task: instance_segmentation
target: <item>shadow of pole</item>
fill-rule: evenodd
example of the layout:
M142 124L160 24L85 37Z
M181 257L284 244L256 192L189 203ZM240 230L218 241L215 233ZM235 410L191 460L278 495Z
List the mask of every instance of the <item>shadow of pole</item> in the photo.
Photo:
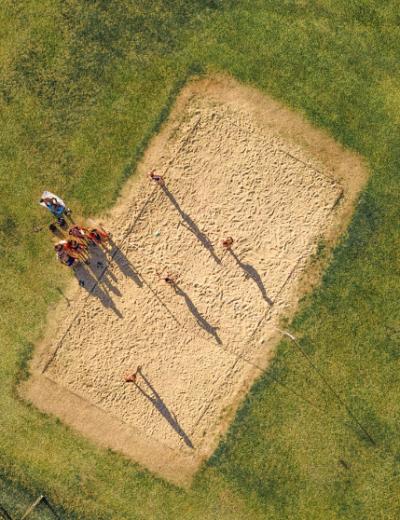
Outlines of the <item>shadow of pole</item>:
M142 371L138 372L141 376L148 389L150 390L151 394L142 389L137 382L134 383L136 387L153 405L158 411L167 421L170 425L182 439L189 448L193 449L194 447L192 442L180 425L176 417L167 407L163 401L150 382L145 376Z

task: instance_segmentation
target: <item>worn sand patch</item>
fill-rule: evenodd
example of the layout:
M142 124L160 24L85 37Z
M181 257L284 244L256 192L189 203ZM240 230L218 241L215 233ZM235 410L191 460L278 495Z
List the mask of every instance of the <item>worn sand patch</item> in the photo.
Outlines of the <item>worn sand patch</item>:
M328 238L342 228L341 219L346 219L365 173L359 160L281 106L228 79L195 82L184 90L166 128L151 146L138 174L106 221L114 235L115 247L103 259L97 251L89 269L78 269L78 277L85 280L85 288L73 293L73 305L60 304L57 321L35 359L32 379L22 392L42 409L53 413L102 444L121 451L169 479L182 483L192 475L200 462L209 456L226 424L226 418L238 404L239 397L270 356L274 346L280 317L292 313L299 295L299 284L320 238ZM144 173L149 166L156 166L166 179L166 189L151 184ZM123 383L122 373L141 364L143 369L137 385ZM169 272L179 279L176 289L159 280L161 272ZM224 253L220 242L228 235L235 239L232 253ZM353 175L347 180L345 171L351 164Z

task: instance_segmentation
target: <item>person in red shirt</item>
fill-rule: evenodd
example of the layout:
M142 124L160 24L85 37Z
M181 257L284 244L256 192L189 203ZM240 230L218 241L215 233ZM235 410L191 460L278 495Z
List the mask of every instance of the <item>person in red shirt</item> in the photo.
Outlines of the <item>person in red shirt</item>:
M138 366L135 372L126 372L123 377L124 377L124 381L127 383L136 383L137 378L137 374L140 373L141 367L142 366Z
M155 169L152 170L148 172L148 177L149 175L150 179L156 183L161 186L164 186L165 184L164 178L160 175L156 173Z

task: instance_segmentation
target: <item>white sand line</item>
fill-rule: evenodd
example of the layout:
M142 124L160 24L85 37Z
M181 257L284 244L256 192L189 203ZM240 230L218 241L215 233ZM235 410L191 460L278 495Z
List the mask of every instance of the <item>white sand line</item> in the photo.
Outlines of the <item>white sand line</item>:
M141 429L134 426L130 423L125 421L118 415L116 415L111 412L107 412L107 416L108 415L116 420L121 423L127 426L131 430L135 432L136 434L141 436L143 432ZM55 385L61 386L70 394L80 400L83 397L69 388L68 388L58 382L47 374L42 376L45 380ZM160 448L169 450L171 453L175 453L177 451L175 449L170 447L169 445L160 441L156 439L151 439L155 444L159 445ZM105 413L102 407L94 403L90 403L91 408L96 409L100 412Z
M63 342L84 308L86 303L100 283L106 272L114 260L115 256L122 249L123 245L127 238L132 232L136 224L144 213L147 206L156 190L154 187L141 208L139 212L133 221L129 226L121 242L121 246L117 245L114 248L111 254L111 258L107 260L107 263L96 278L94 283L83 299L83 305L81 299L72 300L74 304L77 301L77 304L81 303L80 308L75 314L66 329L56 347L52 352L52 356L47 361L41 371L43 375L54 359Z
M143 206L141 210L130 227L125 235L124 240L132 233L136 223L138 222L143 214L145 209L150 201L155 191L154 188L152 192ZM258 324L251 335L249 339L251 339L261 323L265 317L268 313L268 309L267 312L261 318ZM296 264L289 274L287 278L281 288L279 294L286 283L287 283L291 276L296 266ZM160 300L160 301L170 314L172 316L176 319L168 308L165 303ZM188 135L184 140L180 149L181 150L188 140L188 136L190 136L190 131ZM195 125L196 129L200 121L200 117L198 117ZM152 290L153 294L156 294L149 284L146 281L147 286ZM110 261L108 265L104 270L101 276L103 276L110 263ZM123 244L118 248L122 251ZM170 165L172 164L170 160Z
M291 279L293 275L293 274L301 263L302 261L306 261L304 257L300 257L289 273L286 279L283 283L281 287L279 289L274 298L274 303L278 300L280 295L283 291ZM249 338L249 342L253 338L261 326L261 325L271 311L271 308L270 308L266 310L266 311L251 334Z
M279 145L274 147L274 146L269 145L265 135L261 136L249 131L243 126L231 121L231 123L238 128L241 133L245 134L249 137L263 141L268 143L266 147L271 149L271 151L277 151L285 155L302 164L306 167L312 169L321 175L328 178L336 183L336 181L332 173L328 171L323 172L318 168L314 165L301 159L293 154L279 147ZM216 116L220 122L224 122L224 116ZM282 140L274 136L274 140L280 141ZM343 193L343 190L340 191Z

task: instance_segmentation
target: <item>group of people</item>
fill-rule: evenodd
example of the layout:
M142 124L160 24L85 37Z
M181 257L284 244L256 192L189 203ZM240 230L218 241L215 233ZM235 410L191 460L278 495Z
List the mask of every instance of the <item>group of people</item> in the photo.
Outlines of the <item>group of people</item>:
M62 199L50 192L44 192L39 202L42 206L46 207L57 220L58 227L54 222L50 224L49 229L56 235L64 237L54 247L57 258L64 265L71 267L77 263L82 262L89 263L89 245L102 246L107 246L112 235L101 228L91 228L78 225L74 223L71 217L72 210L67 207ZM153 169L148 172L149 179L163 188L165 185L164 178ZM177 286L177 277L168 273L164 274L158 273L161 280L172 286ZM128 372L124 374L124 381L128 383L136 383L137 377L141 370L139 365L135 372ZM220 242L224 250L228 252L232 248L234 241L232 237L228 237Z
M111 237L110 233L99 227L85 227L73 223L71 216L72 211L67 207L62 199L50 192L45 191L39 202L42 206L46 207L57 220L58 228L55 223L51 223L49 228L52 233L63 238L54 247L57 259L64 265L71 267L78 263L82 262L89 263L89 245L102 246L107 246Z

